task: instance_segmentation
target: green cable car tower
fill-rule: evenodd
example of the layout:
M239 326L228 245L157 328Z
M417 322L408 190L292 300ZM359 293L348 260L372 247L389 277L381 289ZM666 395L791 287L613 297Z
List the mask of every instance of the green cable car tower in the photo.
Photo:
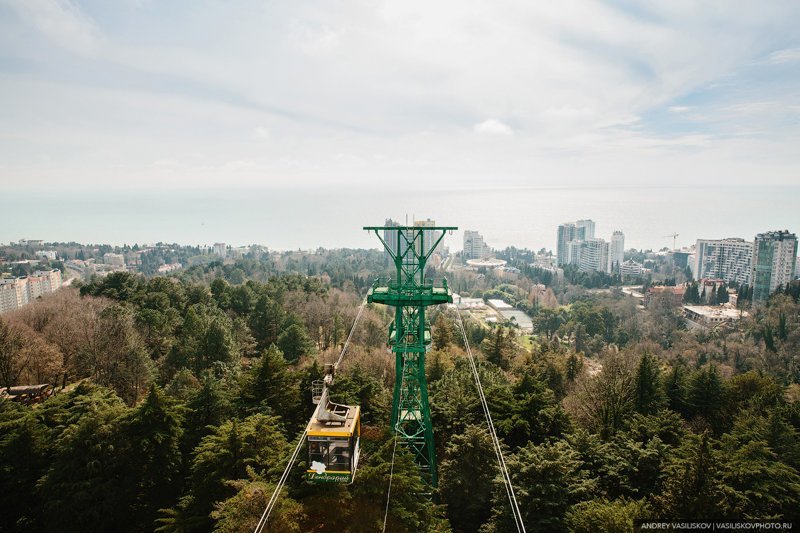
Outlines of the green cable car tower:
M395 318L389 329L388 344L395 354L396 370L391 423L397 437L412 452L424 478L434 487L437 483L437 468L425 369L425 354L431 344L431 328L426 318L425 307L452 302L452 295L445 279L439 288L424 278L427 261L447 232L452 232L456 227L415 226L364 227L377 235L394 263L396 274L391 280L377 280L368 292L367 301L396 307Z

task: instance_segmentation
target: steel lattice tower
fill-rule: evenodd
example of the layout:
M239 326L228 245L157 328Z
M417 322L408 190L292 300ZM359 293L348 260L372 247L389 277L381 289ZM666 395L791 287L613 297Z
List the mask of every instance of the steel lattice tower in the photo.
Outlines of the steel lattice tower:
M457 227L410 226L364 227L376 234L393 261L396 271L394 280L377 280L368 292L368 301L393 306L396 310L394 321L390 327L388 343L395 355L396 361L396 375L393 399L391 424L397 436L413 454L425 477L434 487L437 483L437 467L425 369L425 354L431 344L431 328L426 318L425 307L452 302L452 295L445 278L441 287L436 287L425 279L425 270L428 259L443 238L446 231L454 231Z

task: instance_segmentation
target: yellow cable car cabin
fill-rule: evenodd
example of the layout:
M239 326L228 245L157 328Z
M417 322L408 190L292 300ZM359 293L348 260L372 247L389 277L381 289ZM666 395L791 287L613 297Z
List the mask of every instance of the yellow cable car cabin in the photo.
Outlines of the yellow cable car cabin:
M319 404L307 428L308 460L307 481L314 483L352 483L357 469L360 450L360 407L335 404L329 401L327 387L322 387L321 394L314 400Z

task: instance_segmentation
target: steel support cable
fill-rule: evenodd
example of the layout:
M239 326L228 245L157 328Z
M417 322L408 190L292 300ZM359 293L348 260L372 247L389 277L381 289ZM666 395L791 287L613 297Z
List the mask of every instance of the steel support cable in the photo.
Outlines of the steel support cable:
M385 510L385 514L383 523L382 532L385 532L387 523L389 507L392 484L393 476L393 472L395 460L395 455L397 447L397 432L395 432L394 441L389 480L389 484L387 492L387 496Z
M270 515L277 501L281 491L298 456L307 435L307 427L300 437L297 445L287 464L283 473L280 478L262 515L254 531L256 533L260 533L264 531Z
M298 456L306 437L308 430L306 426L293 453L289 460L283 473L277 484L265 509L253 533L262 533L268 522L269 517L277 501L281 491ZM360 307L339 357L335 365L336 368L342 361L354 332L358 324L364 308L367 302L367 298L365 297Z
M342 360L346 352L354 332L360 319L367 302L367 297L365 296L360 306L354 322L343 346L342 351L339 357L334 366L337 369Z
M485 416L503 479L506 491L514 518L517 530L524 533L525 528L521 513L518 505L509 473L496 432L479 376L476 364L467 337L460 311L457 310L458 321L473 374L481 403Z
M501 474L503 478L504 488L508 497L518 532L524 531L524 526L520 527L520 520L517 520L517 513L514 507L515 499L511 487L510 477L507 472L504 459L492 420L481 384L478 377L477 368L467 341L465 339L465 346L467 347L469 358L468 358L475 380L480 402L483 409L493 447Z

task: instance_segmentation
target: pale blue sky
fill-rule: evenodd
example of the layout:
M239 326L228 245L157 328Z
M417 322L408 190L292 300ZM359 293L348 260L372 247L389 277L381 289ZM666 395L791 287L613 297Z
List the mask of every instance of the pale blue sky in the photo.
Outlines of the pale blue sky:
M391 187L401 178L410 187L450 188L579 185L798 183L800 135L800 7L799 1L663 0L654 2L577 0L561 2L453 1L325 1L291 2L183 0L0 0L0 185L6 188L107 188L268 187L295 188L340 185Z

